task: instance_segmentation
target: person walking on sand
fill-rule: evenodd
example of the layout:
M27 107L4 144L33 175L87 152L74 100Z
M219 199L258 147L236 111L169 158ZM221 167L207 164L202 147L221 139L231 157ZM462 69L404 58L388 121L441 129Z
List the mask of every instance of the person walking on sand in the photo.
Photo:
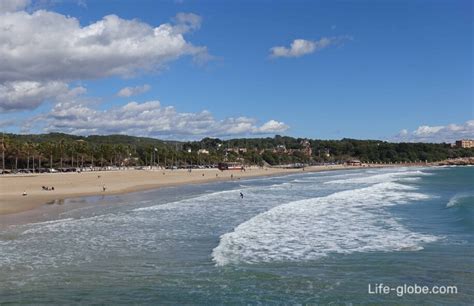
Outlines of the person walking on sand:
M106 186L104 184L102 188L103 190L104 193L106 190Z

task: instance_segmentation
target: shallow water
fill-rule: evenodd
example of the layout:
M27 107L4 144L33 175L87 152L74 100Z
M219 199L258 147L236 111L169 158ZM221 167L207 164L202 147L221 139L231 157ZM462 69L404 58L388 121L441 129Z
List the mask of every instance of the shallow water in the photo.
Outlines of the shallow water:
M119 196L81 198L45 206L33 217L17 217L13 223L4 218L0 227L0 303L138 303L142 304L173 303L213 304L220 303L381 303L388 302L407 304L431 303L459 305L471 303L474 298L474 262L473 258L474 208L473 186L474 168L425 168L371 169L317 173L305 173L287 176L168 188ZM456 285L459 293L448 295L368 295L368 285L377 283L392 285Z

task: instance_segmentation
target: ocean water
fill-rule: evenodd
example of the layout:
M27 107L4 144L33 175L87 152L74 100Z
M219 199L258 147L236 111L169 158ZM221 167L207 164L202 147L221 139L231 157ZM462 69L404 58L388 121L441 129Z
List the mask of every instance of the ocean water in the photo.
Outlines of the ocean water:
M474 298L474 168L468 167L368 169L300 174L169 188L118 196L94 197L53 202L34 212L0 218L0 303L51 304L91 303L108 304L315 304L350 305L354 304L471 305ZM382 283L392 287L405 285L436 286L456 286L458 294L369 294L368 286Z

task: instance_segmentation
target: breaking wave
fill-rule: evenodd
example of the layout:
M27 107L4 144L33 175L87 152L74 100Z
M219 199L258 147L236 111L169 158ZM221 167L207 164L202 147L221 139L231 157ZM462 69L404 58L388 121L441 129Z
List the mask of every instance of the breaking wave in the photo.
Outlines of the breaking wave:
M450 199L446 205L446 208L457 207L464 205L468 205L474 203L474 192L467 192L465 193L459 193L450 198Z
M432 174L418 170L413 171L402 171L385 173L363 177L359 177L344 179L327 181L325 184L374 184L388 181L399 180L407 180L405 181L414 180L418 180L420 176L427 176Z
M421 234L412 232L399 223L384 207L430 198L427 194L417 193L416 188L389 181L384 181L368 187L337 192L328 196L290 202L273 208L252 218L236 227L234 231L221 236L219 245L212 252L213 261L218 265L245 263L315 260L332 253L343 253L382 251L410 251L423 249L423 244L437 240L436 236ZM392 173L374 176L370 179L374 181L393 179Z

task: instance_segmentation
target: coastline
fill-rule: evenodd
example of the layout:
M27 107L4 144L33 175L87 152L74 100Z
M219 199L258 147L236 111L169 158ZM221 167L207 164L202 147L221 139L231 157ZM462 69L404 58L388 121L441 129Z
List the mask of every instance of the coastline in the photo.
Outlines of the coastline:
M243 171L221 171L217 169L196 169L191 172L183 169L175 170L127 170L69 173L17 175L0 176L0 215L9 215L36 209L52 201L86 196L113 195L156 189L164 187L225 181L249 178L302 173L303 169L263 168L251 167ZM326 165L324 166L312 166L304 168L305 172L315 172L369 168L368 166ZM401 165L387 164L370 165L370 168L418 166L420 164L405 164ZM41 186L54 187L54 191L43 190ZM102 191L105 185L106 190ZM24 191L27 195L23 196Z

